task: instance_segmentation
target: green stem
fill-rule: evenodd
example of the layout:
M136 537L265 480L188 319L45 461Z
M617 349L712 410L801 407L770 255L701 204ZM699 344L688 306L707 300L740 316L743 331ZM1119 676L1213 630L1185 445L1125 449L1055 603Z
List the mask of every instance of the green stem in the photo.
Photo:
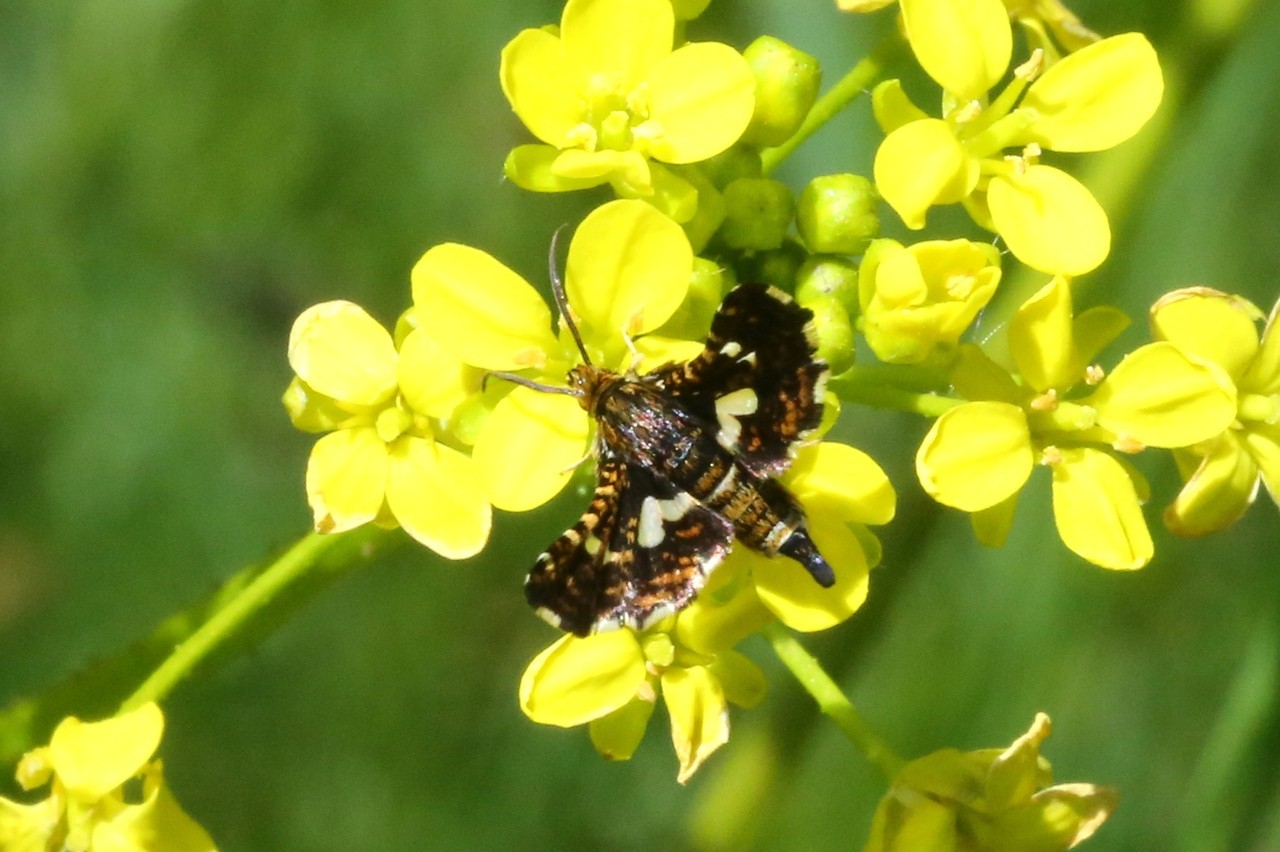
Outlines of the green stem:
M376 549L373 545L376 538L384 537L384 532L370 526L342 534L309 534L264 568L252 567L231 580L229 586L240 587L198 627L174 647L172 652L121 705L120 712L126 712L150 701L161 701L182 681L216 652L245 637L273 615L310 597L307 593L342 572L366 561Z
M764 149L761 153L763 172L767 176L800 146L807 139L882 77L886 68L901 52L905 43L895 30L880 43L873 51L860 61L840 80L816 101L800 127L792 137L779 146Z
M899 378L911 383L924 380L924 373L912 372L913 368L908 367L900 368L888 365L875 365L866 367L856 366L842 374L829 380L829 386L843 402L852 402L880 408L918 414L925 417L934 418L963 403L963 400L938 394L918 391L896 386L892 382ZM910 371L899 374L899 370Z
M790 631L779 623L775 622L764 628L764 634L771 644L775 654L814 699L822 713L830 718L857 749L891 781L905 763L870 726L824 669L816 658L810 654Z

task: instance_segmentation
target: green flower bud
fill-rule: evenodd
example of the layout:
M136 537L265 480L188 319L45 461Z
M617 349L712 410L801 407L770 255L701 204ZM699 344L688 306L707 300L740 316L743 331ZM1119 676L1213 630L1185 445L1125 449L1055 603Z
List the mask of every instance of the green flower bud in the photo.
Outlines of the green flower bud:
M769 284L790 293L794 290L797 272L809 255L794 239L787 239L779 248L757 254L749 260L750 276L744 276L744 280Z
M814 178L801 193L797 210L797 225L802 238L809 249L816 253L859 254L865 250L870 240L878 235L880 226L876 208L878 196L871 181L856 174L836 174Z
M739 178L758 178L764 176L759 149L749 145L735 144L719 154L699 164L698 168L702 170L707 179L718 188L723 188Z
M715 261L695 256L688 290L684 301L679 309L656 333L665 336L683 339L698 340L707 337L713 317L724 295L733 283L730 271Z
M796 271L796 297L802 304L819 296L826 295L835 296L848 311L856 310L858 299L858 267L853 261L843 255L812 255Z
M818 338L818 353L830 366L832 374L839 375L854 364L854 334L853 325L845 308L839 299L832 295L818 294L798 303L814 312L814 324Z
M739 249L769 250L781 246L793 217L795 204L790 188L778 181L765 178L740 178L725 187L723 195L726 207L726 216L720 230L721 237L728 247Z
M815 58L771 36L760 36L743 52L756 78L755 110L743 140L762 147L777 146L789 139L799 128L816 99L821 80L821 68Z

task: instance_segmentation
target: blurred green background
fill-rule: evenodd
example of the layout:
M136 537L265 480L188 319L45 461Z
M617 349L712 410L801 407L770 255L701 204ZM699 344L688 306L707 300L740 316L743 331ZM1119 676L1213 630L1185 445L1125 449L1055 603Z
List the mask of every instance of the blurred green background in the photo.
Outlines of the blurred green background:
M527 138L497 88L498 50L521 28L559 19L559 4L388 0L5 0L0 21L0 704L41 691L92 659L120 648L242 567L290 543L309 527L301 479L311 439L291 429L278 398L290 375L283 353L292 318L318 300L351 298L389 323L409 303L408 271L425 248L448 239L483 247L534 281L545 281L546 245L555 227L578 218L600 197L534 197L501 180L504 153ZM515 686L526 662L556 636L524 607L520 583L536 552L578 514L582 500L570 494L528 517L498 516L489 553L458 565L408 545L323 594L252 653L185 687L166 704L169 725L162 751L177 796L225 849L860 849L883 784L756 641L744 648L770 672L771 693L759 709L733 713L733 741L682 789L661 712L634 760L612 766L595 756L584 732L539 728L519 713ZM906 416L850 409L846 429L895 477L901 504L866 606L852 622L809 641L869 718L903 754L1008 744L1043 709L1056 723L1046 750L1058 777L1119 787L1122 805L1090 849L1280 849L1280 523L1267 496L1226 536L1176 542L1157 523L1175 484L1167 456L1139 460L1155 486L1156 561L1138 574L1108 574L1069 555L1054 536L1044 476L1036 476L1006 549L978 548L963 517L929 505L911 475L911 456L927 424ZM1116 302L1140 320L1123 345L1142 340L1142 312L1160 292L1198 282L1242 293L1268 308L1280 291L1280 3L1079 1L1071 5L1101 33L1143 29L1159 48L1172 89L1166 125L1095 166L1100 196L1113 199L1118 241L1111 261L1083 284L1082 302ZM817 55L833 80L880 37L892 19L839 16L827 0L718 0L690 34L743 45L766 31ZM810 174L869 168L876 138L865 99L804 147L780 174L797 186Z

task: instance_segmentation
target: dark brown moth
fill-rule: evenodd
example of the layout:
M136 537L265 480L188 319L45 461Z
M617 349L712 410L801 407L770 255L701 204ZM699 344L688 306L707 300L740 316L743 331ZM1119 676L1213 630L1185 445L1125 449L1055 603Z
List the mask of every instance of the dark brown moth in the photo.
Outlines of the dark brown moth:
M715 315L705 349L691 362L667 364L645 374L620 374L592 365L569 314L561 283L553 272L553 292L585 361L569 371L566 388L545 386L508 373L500 376L538 389L574 395L596 424L597 487L584 516L539 556L524 585L528 601L547 621L578 636L625 626L641 629L687 606L736 540L759 553L796 559L824 588L835 583L834 571L814 546L800 505L776 479L821 421L827 365L817 357L812 313L775 288L744 283L730 292Z

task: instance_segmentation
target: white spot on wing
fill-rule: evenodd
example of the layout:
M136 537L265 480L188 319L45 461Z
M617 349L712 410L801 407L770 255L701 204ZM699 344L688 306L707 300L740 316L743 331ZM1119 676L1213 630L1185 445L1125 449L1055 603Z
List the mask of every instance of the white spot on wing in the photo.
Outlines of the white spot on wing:
M741 353L742 349L741 345L735 341L729 341L721 346L720 353L726 357L733 358L737 356Z
M642 547L651 548L658 546L664 540L663 511L659 500L652 496L645 496L641 507L637 535L637 544Z
M755 413L758 408L758 398L753 388L742 388L717 398L715 405L717 420L720 428L717 438L721 445L730 448L735 448L741 435L741 424L736 417Z

